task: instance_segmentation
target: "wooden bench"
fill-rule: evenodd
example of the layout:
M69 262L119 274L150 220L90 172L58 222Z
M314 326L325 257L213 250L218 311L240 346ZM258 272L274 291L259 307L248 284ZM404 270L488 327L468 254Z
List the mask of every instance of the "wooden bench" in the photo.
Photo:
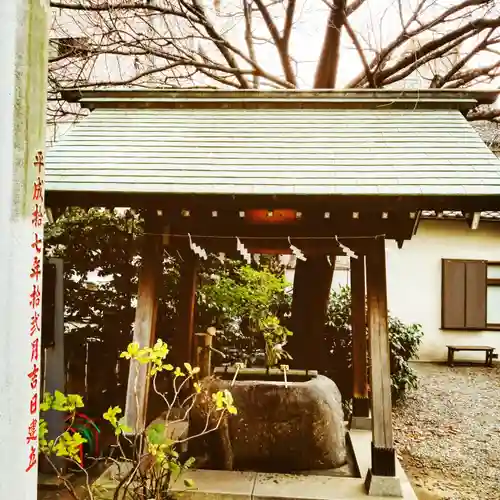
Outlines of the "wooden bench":
M451 346L447 346L448 350L448 366L454 366L454 356L455 352L460 351L467 351L471 352L478 351L484 351L486 356L485 359L485 366L489 367L493 366L492 365L493 358L498 358L498 355L494 353L495 348L488 346L463 346L455 345Z

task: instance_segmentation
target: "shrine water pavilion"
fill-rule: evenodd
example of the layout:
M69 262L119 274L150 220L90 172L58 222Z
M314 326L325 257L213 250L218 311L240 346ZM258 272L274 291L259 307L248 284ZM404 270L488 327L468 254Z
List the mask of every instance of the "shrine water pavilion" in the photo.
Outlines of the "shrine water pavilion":
M500 163L464 117L467 112L478 105L494 103L496 92L447 90L398 91L390 90L294 91L150 90L101 90L64 94L64 98L91 111L50 149L47 156L46 203L55 213L67 206L126 207L148 209L133 339L145 346L155 342L156 294L164 244L182 255L181 290L175 351L181 360L193 360L194 312L198 257L190 249L188 236L208 252L234 252L238 238L250 253L288 254L292 243L308 258L297 262L292 305L293 340L290 344L291 368L314 369L324 361L323 329L333 270L327 257L343 253L342 244L355 254L351 261L354 392L352 427L371 426L371 476L389 478L397 475L391 418L391 389L387 310L385 240L395 240L400 247L416 233L422 210L459 210L469 222L477 212L500 208ZM136 399L129 391L126 412L130 422L145 422L147 395L146 383Z

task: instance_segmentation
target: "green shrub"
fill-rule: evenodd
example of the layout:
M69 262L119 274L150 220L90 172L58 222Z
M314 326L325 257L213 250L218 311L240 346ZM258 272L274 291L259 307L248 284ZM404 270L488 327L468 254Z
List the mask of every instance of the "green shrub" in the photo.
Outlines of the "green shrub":
M332 361L326 372L338 385L344 400L348 401L352 399L352 344L351 321L351 296L349 287L343 287L337 291L332 291L327 312L327 318L325 331L326 341L329 347ZM409 363L411 359L416 357L423 334L421 326L417 324L405 324L400 320L389 315L389 332L391 371L391 381L393 400L398 401L411 389L416 387L417 378Z
M218 348L228 353L236 349L236 353L228 359L252 363L252 356L259 350L264 351L266 366L271 367L278 364L281 359L290 359L284 348L287 342L287 337L292 334L280 321L284 309L288 308L289 297L286 292L287 284L285 278L271 271L269 265L255 267L233 263L229 268L220 268L217 273L202 276L197 296L198 312L198 322L201 315L206 325L213 325L220 329L217 341Z
M417 324L405 324L399 319L389 316L389 337L391 356L391 383L393 395L396 401L401 398L411 389L417 387L417 377L415 373L411 368L408 361L416 358L423 334L421 325Z

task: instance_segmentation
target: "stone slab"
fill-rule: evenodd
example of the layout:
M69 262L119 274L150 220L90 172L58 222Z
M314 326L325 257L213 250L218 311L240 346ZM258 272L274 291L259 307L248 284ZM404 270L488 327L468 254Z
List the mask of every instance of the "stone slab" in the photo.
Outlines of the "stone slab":
M353 451L355 466L359 470L360 477L364 478L366 477L371 466L371 443L372 437L371 432L365 430L355 429L351 429L348 433L348 438Z
M360 472L360 477L337 477L303 474L298 475L210 470L194 470L186 473L174 486L174 496L179 500L385 500L395 497L368 495L364 484L371 465L371 431L351 430L348 438L352 447L356 464ZM400 484L402 499L407 500L418 500L400 462L396 461L396 479ZM116 480L119 475L116 465L109 468L97 481L109 496L102 497L111 499ZM195 484L195 490L185 490L183 482L184 478L190 478ZM382 493L380 487L377 492ZM373 488L372 493L376 492Z
M181 481L174 489L174 496L179 500L385 500L389 497L369 496L366 491L363 478L347 478L266 473L250 473L227 471L203 470L196 470L185 474L184 477L194 480L196 490L185 490ZM403 500L416 500L416 497L405 495Z
M354 499L367 498L362 480L354 478L345 478L321 476L306 476L300 475L270 474L258 473L253 494L253 500L327 500Z
M173 495L180 500L217 500L221 499L232 500L251 500L257 473L251 472L226 471L210 470L194 470L185 473L173 486L172 491ZM183 481L185 479L191 479L194 483L194 489L186 490Z
M350 429L359 430L364 430L371 431L372 427L372 421L371 417L357 417L353 416L350 423Z

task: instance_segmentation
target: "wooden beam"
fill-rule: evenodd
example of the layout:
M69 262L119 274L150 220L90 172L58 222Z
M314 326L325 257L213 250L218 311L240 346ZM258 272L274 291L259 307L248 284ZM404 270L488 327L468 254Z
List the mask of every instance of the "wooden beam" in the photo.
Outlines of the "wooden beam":
M352 339L353 379L353 417L369 417L370 404L368 390L367 353L368 348L366 326L366 305L365 282L365 258L359 255L358 259L351 259L351 305Z
M474 212L473 215L471 222L471 228L472 230L476 230L478 228L481 217L481 212Z
M287 238L279 239L260 238L256 239L251 239L242 237L240 240L251 253L282 254L291 253L290 246ZM316 239L304 239L299 238L292 239L292 243L308 255L329 255L342 254L337 242L333 239L322 240ZM236 253L236 238L193 238L193 241L210 253L216 253L220 252L231 253ZM170 238L169 251L182 250L185 246L186 238L173 236ZM346 240L340 240L351 248L353 243ZM357 243L364 241L357 239Z
M155 342L155 335L157 312L157 288L161 279L163 260L163 249L161 236L145 234L143 238L141 270L139 274L138 293L134 325L133 342L137 342L140 347L152 346ZM131 361L127 390L125 414L125 423L137 434L144 430L146 423L147 408L149 389L149 379L147 375L147 366ZM151 227L148 219L146 219L146 228Z
M161 209L168 214L184 209L204 208L221 211L231 209L242 211L253 208L293 208L304 213L311 208L324 212L328 211L334 214L339 210L354 212L406 211L427 210L444 210L485 211L498 209L498 197L494 195L467 195L459 196L451 195L407 196L393 195L381 196L376 194L370 195L298 195L204 194L200 195L186 194L95 192L86 191L70 192L48 191L46 195L46 205L52 207L79 206L150 208Z
M325 341L324 337L326 313L334 269L328 262L325 255L309 255L306 261L298 260L295 271L292 305L292 327L293 335L289 342L289 351L293 358L291 365L296 368L303 369L319 369L326 367L327 359L325 352Z
M345 245L352 250L358 255L366 255L374 238L369 236L361 238L339 238L337 243L336 238L320 239L295 238L290 241L308 256L345 255L338 243L339 242ZM262 238L248 238L240 237L241 241L251 253L282 254L291 253L289 243L287 238L280 239ZM234 237L222 238L211 238L207 237L199 238L194 237L193 241L202 247L209 253L216 253L223 252L229 255L235 255L236 260L241 257L236 250L236 240ZM169 236L169 251L174 252L178 251L182 253L185 250L187 238L184 236ZM181 234L176 227L172 227L172 234Z
M322 236L327 237L371 236L393 234L399 234L403 231L410 232L413 224L406 212L406 220L394 214L387 218L381 217L381 213L362 213L354 220L351 212L336 212L329 218L325 218L323 212L304 212L301 218L288 222L275 223L255 222L240 218L237 211L233 211L226 213L219 211L216 218L210 216L210 212L206 210L198 211L192 210L189 218L183 218L173 215L169 216L169 222L172 226L172 234L180 234L229 236L248 237L279 237L283 238L318 237Z
M395 476L395 454L393 444L391 391L390 362L390 353L388 333L385 244L384 238L379 238L373 242L371 249L366 258L367 270L367 285L368 325L371 361L370 374L370 380L372 407L372 430L373 434L372 451L372 474L383 476Z
M474 212L470 214L465 214L466 221L471 230L477 230L478 227L481 219L481 212Z
M423 211L419 210L418 211L410 213L410 217L411 217L414 222L411 235L413 237L417 233L421 218L422 212ZM414 214L414 217L412 218L412 214Z
M172 344L172 356L178 365L182 366L182 363L187 362L193 363L195 361L194 350L194 330L196 291L197 283L198 259L191 250L184 247L184 251L180 252L182 260L180 263L180 277L178 302L175 335Z

